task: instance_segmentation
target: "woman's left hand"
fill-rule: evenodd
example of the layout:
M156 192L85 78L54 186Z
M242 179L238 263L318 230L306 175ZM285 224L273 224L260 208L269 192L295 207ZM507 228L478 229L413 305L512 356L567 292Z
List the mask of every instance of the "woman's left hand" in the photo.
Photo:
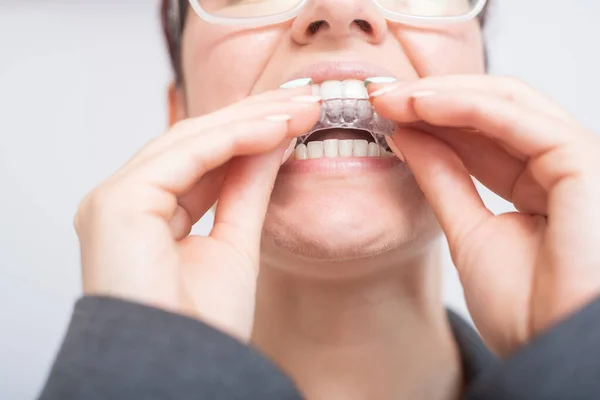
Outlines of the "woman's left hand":
M511 353L551 326L596 298L600 293L600 138L579 124L561 108L526 85L511 78L484 76L447 76L426 78L414 83L386 88L377 95L370 86L373 105L379 114L400 124L415 123L419 128L401 129L389 142L394 151L403 155L431 206L448 240L453 260L458 270L472 318L484 339L501 356ZM518 211L495 216L485 206L476 189L471 176L505 199L512 202Z

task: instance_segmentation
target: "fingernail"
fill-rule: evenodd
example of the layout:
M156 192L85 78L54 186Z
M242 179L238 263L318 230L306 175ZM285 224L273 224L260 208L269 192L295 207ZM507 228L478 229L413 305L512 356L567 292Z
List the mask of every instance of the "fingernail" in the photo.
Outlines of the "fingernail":
M289 100L296 102L311 103L318 103L322 101L322 98L319 96L310 95L306 95L304 96L299 96L293 97Z
M398 150L394 153L402 162L406 163L406 161L403 154Z
M364 83L365 87L372 83L381 84L388 83L392 83L397 81L397 79L393 77L371 77L366 79L365 78Z
M435 94L435 92L431 90L421 90L423 91L418 91L414 93L411 94L410 97L415 98L421 98L430 96L434 94Z
M294 138L290 143L288 147L284 153L281 164L283 165L289 158L294 150L297 142L297 138Z
M400 85L399 84L395 84L393 85L387 86L375 91L369 95L370 98L377 97L391 92L394 91L400 87Z
M406 163L405 157L404 156L397 146L392 138L388 137L385 138L385 139L388 145L388 146L392 151L399 159L405 163Z
M280 88L285 89L290 89L297 88L310 85L312 84L312 78L300 78L298 79L292 80L285 83L280 86Z
M272 115L265 117L265 120L272 122L280 122L289 121L291 118L291 116L286 114L279 114L275 115Z

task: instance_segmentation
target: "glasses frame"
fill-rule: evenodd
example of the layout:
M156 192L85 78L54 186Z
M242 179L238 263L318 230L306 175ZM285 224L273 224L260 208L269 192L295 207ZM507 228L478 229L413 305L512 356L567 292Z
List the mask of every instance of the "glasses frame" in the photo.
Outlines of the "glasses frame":
M212 24L242 26L262 26L275 24L290 20L296 17L306 5L309 0L301 0L299 4L292 9L286 12L278 14L259 17L238 18L232 17L222 17L211 14L204 10L200 5L199 0L189 0L190 5L196 14L204 20ZM465 14L454 16L418 16L390 11L381 5L378 0L371 0L381 14L388 20L409 25L430 25L453 24L468 21L477 17L485 7L488 0L476 0L477 2L471 11Z

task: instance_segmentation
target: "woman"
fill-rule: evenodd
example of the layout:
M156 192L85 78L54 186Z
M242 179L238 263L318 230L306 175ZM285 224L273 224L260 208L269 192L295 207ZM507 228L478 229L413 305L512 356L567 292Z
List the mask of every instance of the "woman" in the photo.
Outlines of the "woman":
M480 21L486 1L402 1L334 0L221 2L214 0L189 1L194 13L183 0L165 4L177 80L169 90L170 132L147 145L125 166L90 193L81 204L75 222L81 245L85 297L78 302L69 331L41 398L46 399L90 398L329 399L591 399L600 397L598 340L600 329L600 251L598 247L600 222L599 139L549 100L516 80L486 76ZM472 317L492 356L466 324L444 310L440 297L440 238L448 240ZM515 205L519 212L494 216L483 206L470 175ZM189 236L190 228L218 200L214 227L209 237ZM340 115L366 113L340 128ZM316 125L328 128L306 136ZM380 127L378 117L394 124Z

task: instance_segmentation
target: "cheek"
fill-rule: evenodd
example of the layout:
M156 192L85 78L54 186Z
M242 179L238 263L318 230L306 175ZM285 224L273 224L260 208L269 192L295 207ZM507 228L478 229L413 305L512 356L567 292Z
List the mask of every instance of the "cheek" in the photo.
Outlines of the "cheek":
M263 70L276 46L278 33L274 31L253 32L234 30L221 27L208 27L200 25L186 29L183 52L183 70L185 81L188 111L192 115L201 115L215 111L248 96L251 92L255 83L259 78Z
M252 93L258 81L269 74L270 60L277 51L281 38L285 36L284 28L268 28L257 30L243 30L201 23L190 23L186 29L183 42L183 68L186 90L187 110L190 116L200 115L212 112L242 99ZM431 29L413 29L403 26L390 26L390 33L394 38L387 43L395 49L390 57L398 51L396 45L400 44L403 61L397 65L409 62L418 75L423 76L463 73L485 73L485 64L482 49L482 39L477 21L437 30Z
M394 33L419 75L423 77L428 76L455 74L480 74L485 73L485 62L482 37L478 22L471 22L451 27L446 27L442 30L421 30L406 28L397 28Z

